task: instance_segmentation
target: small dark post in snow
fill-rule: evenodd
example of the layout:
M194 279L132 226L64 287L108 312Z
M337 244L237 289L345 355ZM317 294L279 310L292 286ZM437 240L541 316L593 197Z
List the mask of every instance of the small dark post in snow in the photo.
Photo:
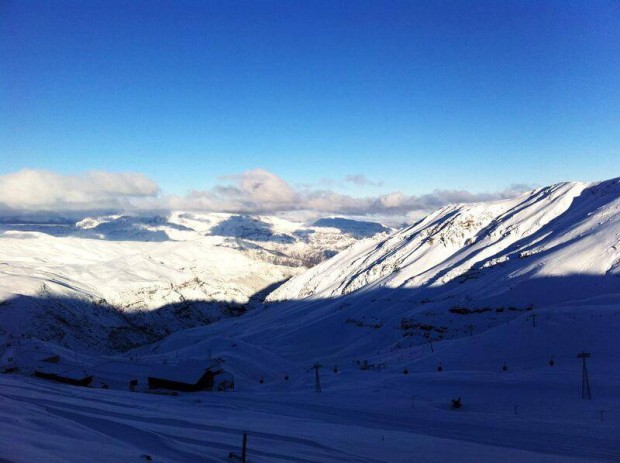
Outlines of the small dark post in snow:
M240 456L233 452L230 452L228 456L231 459L239 460L243 462L244 463L246 463L247 440L247 433L243 433L242 447L241 452L241 456Z
M319 393L322 391L320 381L319 374L319 370L322 365L318 364L320 363L315 363L312 367L315 371L315 384L316 392Z
M532 320L532 325L534 329L536 326L536 320L537 314L531 314L530 317Z
M434 348L433 347L432 341L429 341L429 344L432 352L434 352Z
M591 400L591 392L586 363L586 358L590 358L591 354L584 351L576 356L582 359L582 399L586 399Z

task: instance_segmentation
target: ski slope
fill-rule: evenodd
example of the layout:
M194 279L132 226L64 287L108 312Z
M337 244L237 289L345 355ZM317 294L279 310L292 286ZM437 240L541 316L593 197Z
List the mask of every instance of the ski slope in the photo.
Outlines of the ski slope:
M104 377L111 389L72 387L16 374L0 375L0 434L11 444L0 447L0 457L13 461L67 461L144 461L144 454L159 462L204 461L227 461L228 452L238 452L243 431L248 433L248 461L361 462L407 462L418 459L431 462L469 461L474 462L514 461L561 462L618 461L620 454L620 368L620 345L612 340L620 327L619 311L611 307L593 307L586 313L581 306L543 315L534 329L529 320L519 319L489 332L437 343L432 351L425 345L369 358L370 364L386 363L384 370L363 370L342 351L320 361L322 393L315 393L314 372L308 369L315 354L309 347L305 360L286 359L287 346L266 350L260 337L248 336L248 341L210 336L218 325L242 321L247 316L172 335L171 339L131 354L138 364L125 359L126 368L95 368L95 384ZM137 366L177 358L204 358L208 349L235 373L236 391L220 393L182 393L172 396L127 391L122 382L114 383L109 375L135 375ZM592 356L588 363L593 400L581 400L581 362L575 355L583 345L589 345ZM88 369L89 362L113 361L76 355L77 361ZM464 407L452 411L450 399L460 397ZM29 341L22 342L21 363L25 365ZM550 366L548 352L554 352L555 365ZM57 348L63 358L73 354ZM86 450L96 445L96 456ZM443 372L435 369L441 361ZM122 363L122 355L113 359Z

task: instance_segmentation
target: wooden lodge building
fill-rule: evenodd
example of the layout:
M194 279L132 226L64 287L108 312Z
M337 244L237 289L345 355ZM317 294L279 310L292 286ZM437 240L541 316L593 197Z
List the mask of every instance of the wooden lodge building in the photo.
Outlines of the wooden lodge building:
M78 386L89 386L92 381L93 377L86 372L81 368L72 368L52 363L52 364L37 368L33 374L37 377L52 380L63 383Z
M163 389L188 392L222 390L234 389L234 381L233 377L230 373L226 372L215 362L206 362L195 360L189 360L173 365L161 365L153 368L148 378L148 386L152 389Z

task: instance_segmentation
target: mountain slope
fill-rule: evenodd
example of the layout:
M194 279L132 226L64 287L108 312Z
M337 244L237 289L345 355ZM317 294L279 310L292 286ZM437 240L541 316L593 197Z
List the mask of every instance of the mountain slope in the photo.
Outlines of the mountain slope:
M238 315L263 298L270 288L357 241L357 237L334 228L311 226L266 216L238 216L227 214L204 214L174 213L169 216L143 217L115 216L87 218L75 224L1 224L0 244L0 331L38 337L75 347L86 344L90 349L125 348L157 339L176 330L209 323L227 316Z
M0 362L11 357L18 374L2 376L2 385L10 390L7 415L32 424L24 434L7 425L5 431L27 453L50 434L70 450L83 441L64 437L78 431L88 439L105 439L108 453L131 459L145 452L156 460L184 461L206 455L222 456L237 450L241 435L247 431L255 458L318 461L411 461L412 448L426 461L618 461L620 454L620 381L618 332L620 328L619 223L620 191L618 179L594 184L567 183L541 189L509 201L448 207L391 236L362 242L285 283L269 297L270 302L241 316L175 332L159 341L116 356L84 355L42 341L0 336ZM182 367L187 359L205 363L216 360L235 378L235 393L182 393L178 396L140 394L126 391L129 378L139 378L139 392L150 392L144 375L159 365ZM93 388L72 388L23 376L43 365L51 353L58 354L60 368L79 368L93 375ZM582 400L582 360L577 354L586 351L593 399ZM321 394L316 389L314 364L320 369ZM167 445L142 447L156 438ZM462 408L450 408L454 398L462 399ZM71 421L58 425L58 416L66 416ZM111 431L121 426L123 436ZM138 401L141 407L125 406Z
M291 280L270 295L271 301L342 296L357 290L366 291L376 287L407 289L411 294L434 290L443 296L465 294L470 298L489 296L534 279L560 277L571 275L619 276L620 267L620 181L615 179L594 184L566 183L536 190L513 199L489 203L447 206L428 216L417 224L399 231L377 243L361 243ZM582 288L584 293L577 297L588 297L596 295L587 288ZM467 280L471 280L467 286L457 285Z

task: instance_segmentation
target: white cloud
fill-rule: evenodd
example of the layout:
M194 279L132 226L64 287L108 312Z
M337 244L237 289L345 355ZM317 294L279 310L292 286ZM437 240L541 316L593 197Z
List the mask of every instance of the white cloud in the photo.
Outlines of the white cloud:
M301 217L317 217L323 215L339 215L388 218L393 223L410 220L447 204L453 203L485 201L511 197L532 187L524 185L516 185L502 192L477 194L460 190L436 190L431 193L418 196L408 195L398 191L387 194L363 197L355 197L328 189L318 189L310 186L294 187L277 175L262 169L255 169L220 178L224 182L208 190L190 192L184 196L160 194L158 185L143 174L135 173L89 172L77 175L62 175L48 171L26 170L0 176L0 215L9 216L27 212L51 212L65 215L69 212L95 213L99 211L134 213L154 211L181 210L241 213L297 214ZM349 176L363 183L367 180L362 176Z
M260 169L256 169L220 178L232 182L225 185L219 185L209 190L199 191L193 190L184 196L170 196L164 199L170 209L177 209L249 213L273 213L295 209L303 200L300 193L285 181L273 173Z
M101 171L94 171L76 175L63 175L48 171L24 169L20 171L0 176L0 207L9 210L44 211L61 211L119 209L131 206L133 200L141 198L155 197L159 189L156 183L142 174L136 173L117 173Z
M407 195L398 191L383 195L363 197L355 197L328 189L315 189L307 185L296 189L276 175L260 168L237 175L225 177L225 179L232 180L232 184L217 186L211 190L190 192L187 196L170 198L169 203L172 208L179 209L206 210L239 213L284 213L299 212L302 217L314 212L318 215L337 214L356 216L398 216L398 220L404 219L413 212L425 213L451 203L486 201L512 197L532 187L519 185L497 193L485 193L477 194L460 190L436 190L429 194L419 196Z
M364 186L379 187L383 186L383 182L375 182L370 180L365 176L361 174L354 174L345 176L344 181L348 183L351 183L358 186Z

